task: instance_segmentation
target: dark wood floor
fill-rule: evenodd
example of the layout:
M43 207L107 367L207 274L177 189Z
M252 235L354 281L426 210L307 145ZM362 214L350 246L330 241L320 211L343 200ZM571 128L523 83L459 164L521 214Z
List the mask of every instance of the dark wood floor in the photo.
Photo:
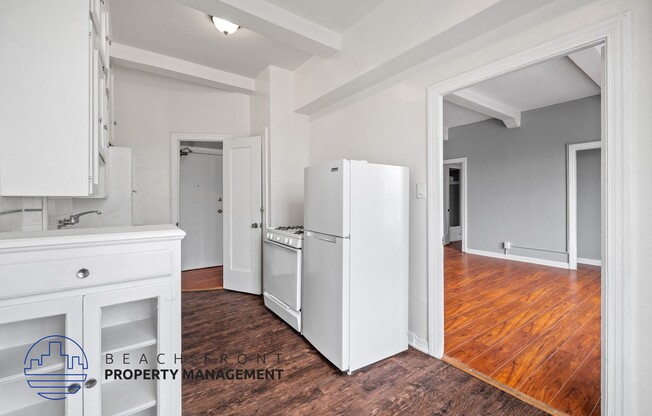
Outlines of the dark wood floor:
M600 414L600 267L582 265L575 271L490 258L462 253L458 244L445 247L445 354L462 364L520 392L571 415L585 415Z
M479 380L452 366L412 349L358 371L348 377L330 364L303 338L264 307L261 297L222 290L207 292L183 292L183 353L185 370L210 369L282 369L281 380L183 380L183 415L475 415L525 416L546 414L510 395ZM267 354L265 363L256 363L257 355ZM249 361L244 364L237 364L238 354L243 362L245 356ZM221 354L226 354L227 363L220 363ZM208 353L208 365L205 357Z
M221 289L223 288L223 266L216 266L218 267L213 267L183 271L182 274L182 291L199 291Z

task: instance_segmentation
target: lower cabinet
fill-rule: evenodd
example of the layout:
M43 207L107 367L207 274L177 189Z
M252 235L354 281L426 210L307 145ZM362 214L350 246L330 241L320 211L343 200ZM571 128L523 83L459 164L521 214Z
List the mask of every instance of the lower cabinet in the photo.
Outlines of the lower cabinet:
M169 399L175 393L174 384L170 382L159 383L151 377L156 373L137 370L160 370L172 370L181 368L175 362L175 355L181 353L173 349L172 340L171 290L170 285L157 285L101 294L85 296L83 301L84 317L84 345L89 365L89 380L95 387L84 389L84 414L89 415L129 415L150 409L156 415L173 415Z
M35 415L49 416L60 415L77 416L83 414L83 394L69 394L68 389L75 384L80 385L73 375L79 367L65 365L67 360L71 354L79 355L80 348L74 342L81 343L83 338L82 311L82 297L73 297L4 307L0 307L0 415L22 416Z
M49 232L33 241L35 247L30 247L25 240L7 241L0 235L0 416L117 416L140 415L175 416L181 415L180 239L185 235L175 227L134 227L116 230L109 236L96 229L87 236L78 233L69 237ZM123 259L135 260L131 267L125 267Z

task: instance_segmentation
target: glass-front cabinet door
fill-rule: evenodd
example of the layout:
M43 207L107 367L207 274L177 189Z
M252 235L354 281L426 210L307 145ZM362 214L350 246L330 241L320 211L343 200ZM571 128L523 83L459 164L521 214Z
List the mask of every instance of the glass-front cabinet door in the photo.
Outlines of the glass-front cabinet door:
M166 374L166 380L157 380L155 374L164 374L153 370L170 370L178 367L174 361L174 354L180 355L180 351L172 351L171 332L172 326L171 303L171 284L145 286L101 294L84 296L84 344L88 352L89 363L94 370L88 374L95 384L92 388L85 388L84 407L85 415L170 415L175 414L166 403L174 393L175 386L180 384L180 372L176 374L176 381L170 372Z
M81 416L83 409L83 386L89 370L87 357L82 347L82 297L73 297L39 302L0 307L0 416Z

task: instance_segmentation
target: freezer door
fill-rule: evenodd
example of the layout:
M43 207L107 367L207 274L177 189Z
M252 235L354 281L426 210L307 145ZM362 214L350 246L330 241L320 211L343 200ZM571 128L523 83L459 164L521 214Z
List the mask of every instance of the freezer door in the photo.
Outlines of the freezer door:
M304 264L302 306L303 334L312 345L331 362L341 370L346 371L349 366L349 240L315 233L307 232L304 237Z
M304 175L304 229L323 234L340 237L348 237L350 232L349 222L350 204L350 160L341 160L332 162L319 164L305 168Z

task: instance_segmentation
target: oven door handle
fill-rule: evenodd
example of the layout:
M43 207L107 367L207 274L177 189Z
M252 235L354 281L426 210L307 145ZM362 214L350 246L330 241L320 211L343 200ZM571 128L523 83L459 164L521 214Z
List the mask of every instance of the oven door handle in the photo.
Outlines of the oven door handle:
M301 250L293 247L286 246L270 240L266 240L262 243L265 244L266 244L284 249L289 251L296 252Z

